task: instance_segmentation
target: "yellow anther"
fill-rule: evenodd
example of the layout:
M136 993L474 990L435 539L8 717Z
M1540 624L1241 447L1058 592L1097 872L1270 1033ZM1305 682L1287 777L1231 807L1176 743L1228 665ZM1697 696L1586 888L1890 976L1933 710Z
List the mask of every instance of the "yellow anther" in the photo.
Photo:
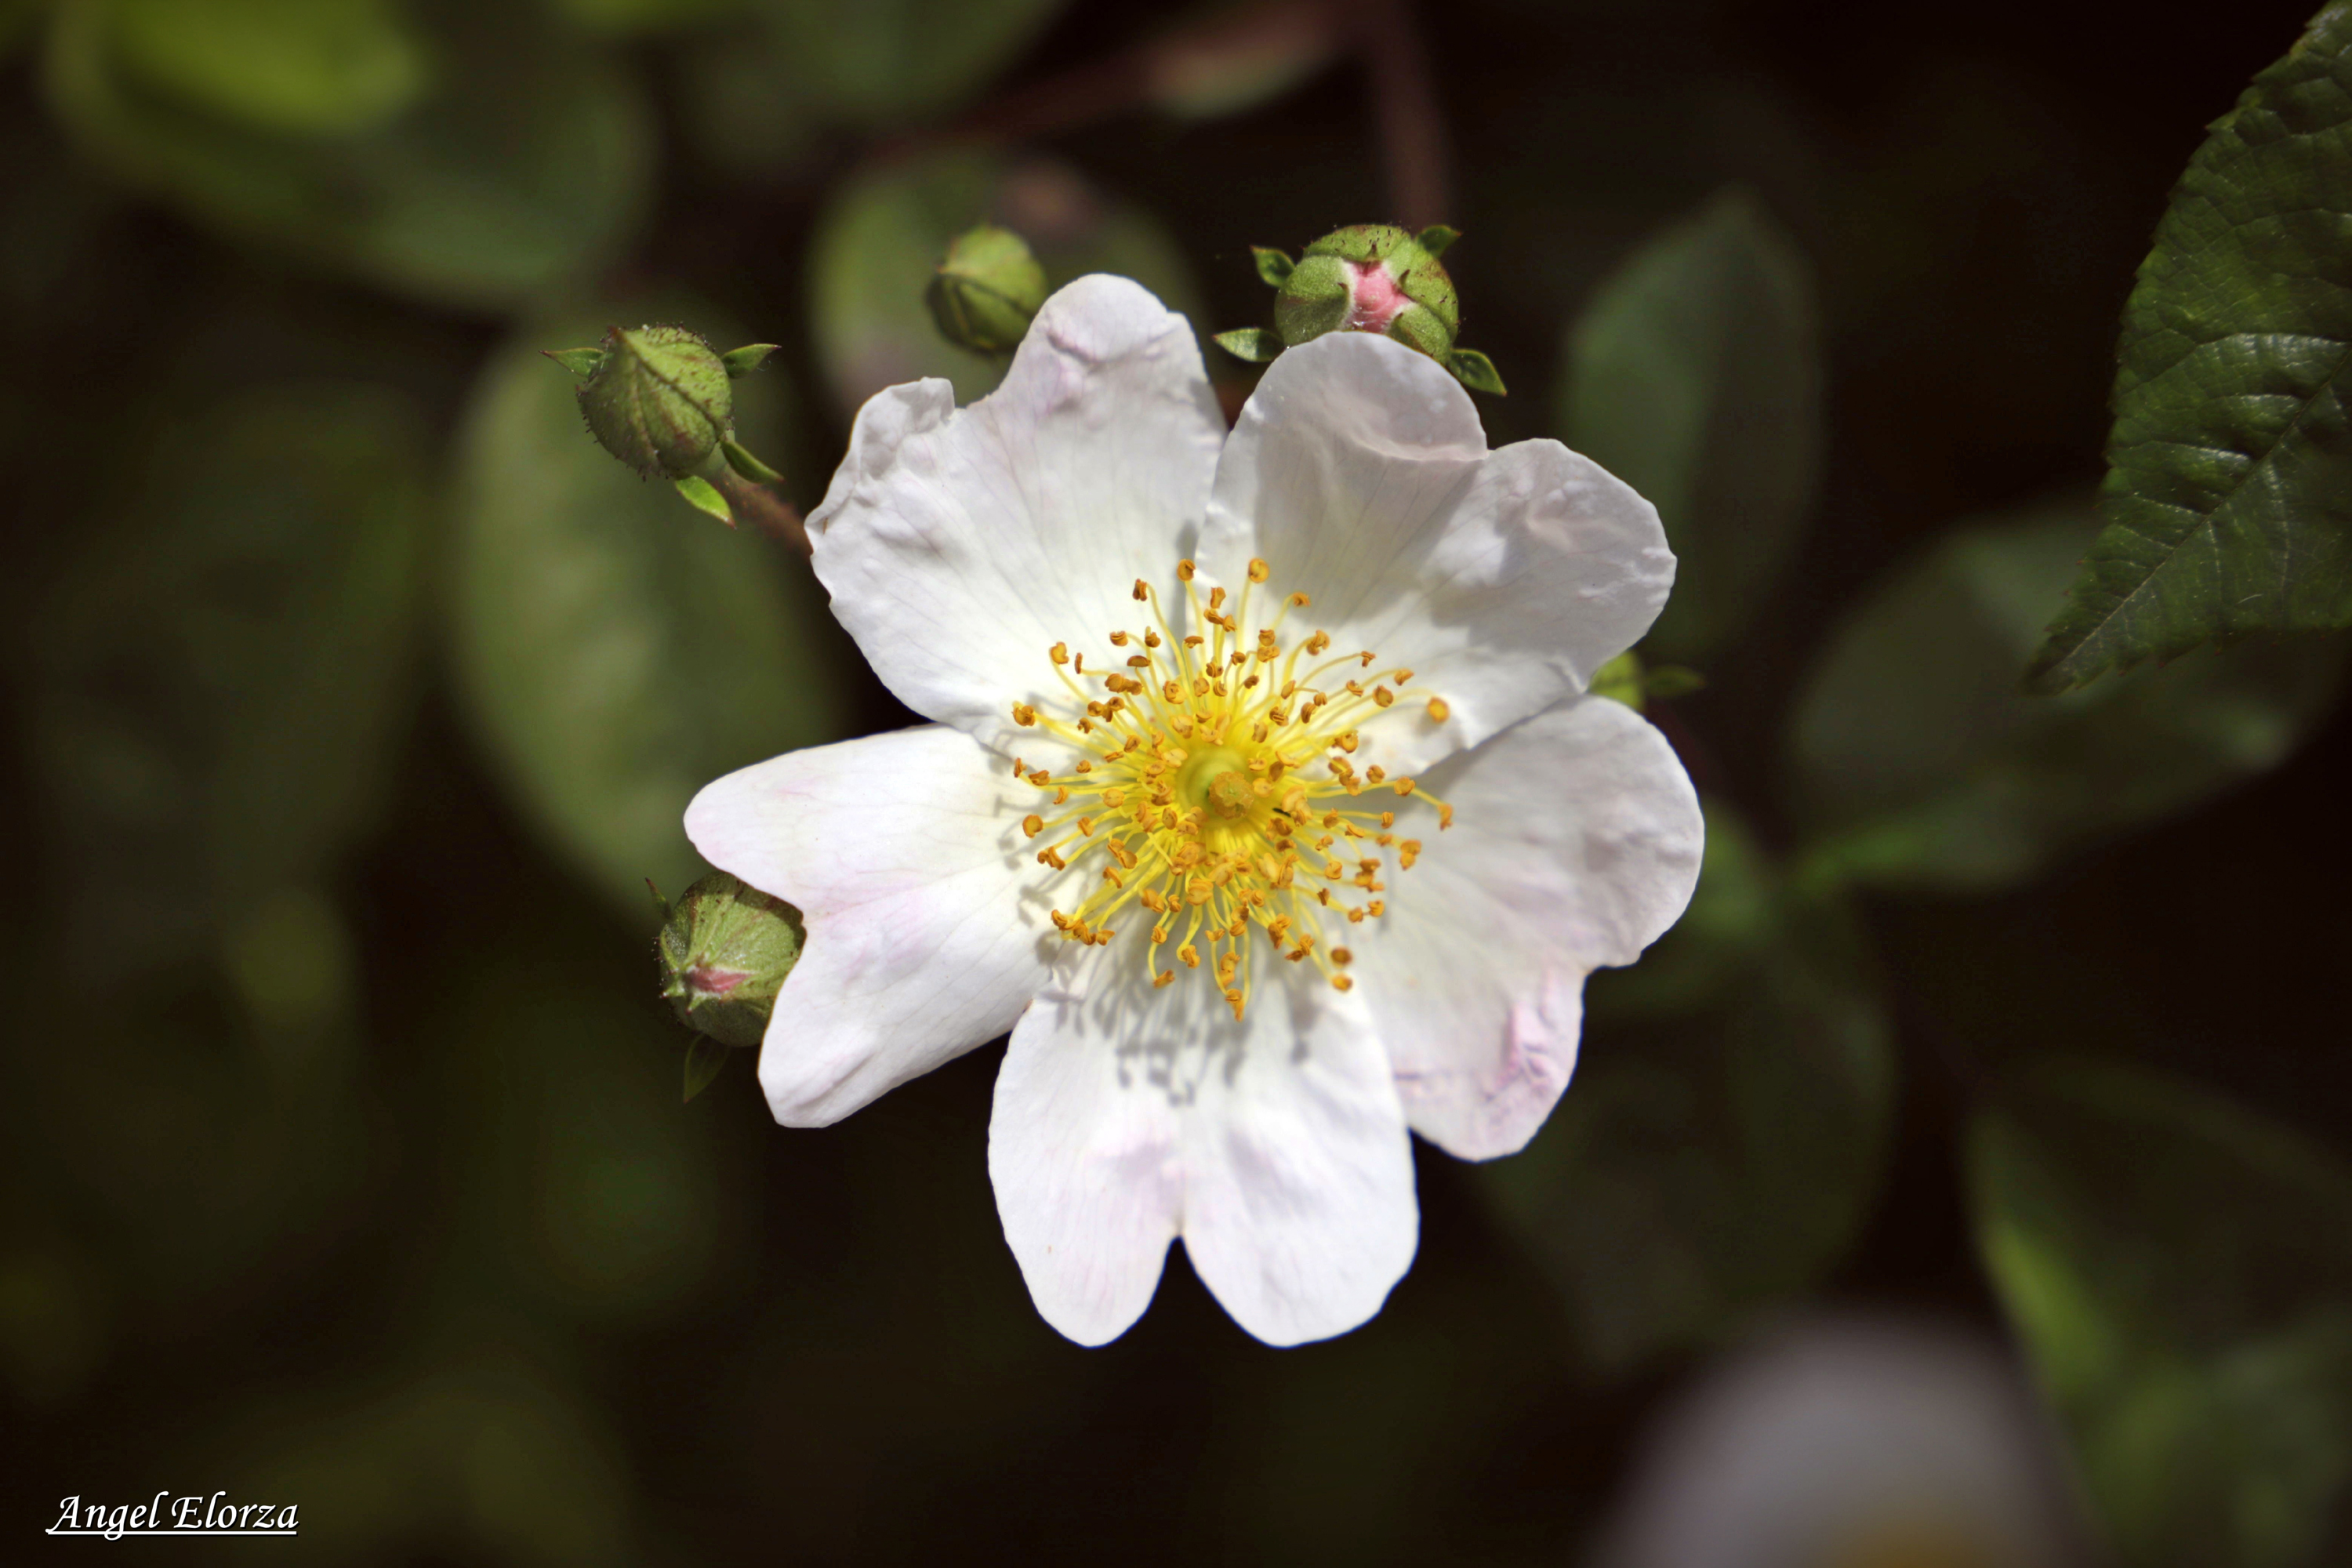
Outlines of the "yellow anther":
M1177 573L1180 581L1188 583L1193 581L1195 574L1195 563L1190 559L1181 559L1178 564Z
M1352 990L1354 983L1351 976L1342 973L1332 975L1331 984L1335 989L1344 992Z
M1376 763L1368 768L1365 775L1368 781L1372 784L1378 784L1383 781L1385 774L1384 769Z
M1185 894L1188 904L1197 907L1205 904L1213 895L1213 887L1208 879L1196 875L1187 879L1185 886Z
M1410 778L1395 780L1391 786L1398 796L1410 796L1416 786L1415 781ZM1450 826L1450 811L1444 813L1441 826Z
M1082 774L1090 773L1094 770L1092 761L1082 759L1076 763L1076 772Z
M1050 773L1043 767L1030 773L1027 776L1027 782L1035 786L1043 788L1050 786Z
M1034 838L1043 831L1045 824L1041 816L1033 814L1023 818L1022 826L1025 836Z
M1263 584L1267 580L1270 574L1268 563L1263 559L1254 558L1248 563L1247 573L1249 580L1255 584Z
M1212 587L1209 602L1209 608L1212 612L1221 610L1226 596L1226 589L1220 587Z
M1113 630L1108 635L1108 639L1114 647L1125 647L1130 640L1130 635L1123 630Z
M1376 899L1370 901L1366 907L1366 913L1374 918L1381 918L1384 913L1384 901Z
M1360 742L1359 733L1356 730L1350 729L1336 738L1333 742L1340 751L1351 754L1357 750Z
M1308 595L1303 592L1296 592L1288 596L1287 604L1295 608L1306 608L1311 602Z
M1085 674L1084 657L1082 653L1075 657L1073 667L1074 672L1081 675Z
M1371 696L1377 706L1385 709L1394 702L1394 695L1386 686L1375 686Z
M1155 971L1153 974L1153 984L1155 989L1164 987L1173 982L1176 977L1173 971Z
M1317 630L1307 640L1305 646L1306 652L1311 655L1318 655L1331 645L1331 639L1328 632Z
M1176 956L1189 968L1197 969L1200 965L1200 956L1193 944L1188 942L1179 945Z
M1012 717L1016 724L1024 727L1034 726L1037 721L1037 714L1034 709L1027 704L1016 702L1012 706Z
M1132 598L1137 602L1147 602L1149 597L1149 589L1145 581L1139 577L1133 583Z
M1376 653L1368 649L1362 651L1359 656L1361 667L1369 668L1377 657Z
M1069 653L1066 643L1057 642L1050 650L1049 656L1053 663L1058 667L1069 663Z
M1353 962L1353 955L1350 950L1343 947L1335 947L1330 952L1330 956L1334 963L1342 966L1348 965Z
M1039 862L1057 870L1066 868L1066 863L1058 854L1055 848L1050 847L1039 852L1037 858Z
M1070 796L1070 789L1066 786L1058 786L1055 790L1053 804L1057 806L1066 804Z
M1144 638L1144 646L1148 648L1157 648L1163 645L1156 631L1147 630Z
M1139 669L1150 668L1152 661L1147 655L1130 655L1126 662L1129 668Z

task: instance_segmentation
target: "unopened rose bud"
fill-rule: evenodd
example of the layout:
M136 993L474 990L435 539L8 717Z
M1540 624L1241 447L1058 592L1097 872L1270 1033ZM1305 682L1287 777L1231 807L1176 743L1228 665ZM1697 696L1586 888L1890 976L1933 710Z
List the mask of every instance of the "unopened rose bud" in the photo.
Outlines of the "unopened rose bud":
M1359 225L1339 230L1309 245L1283 282L1276 304L1276 326L1286 345L1295 346L1335 330L1370 331L1389 336L1440 360L1451 348L1459 325L1458 300L1452 281L1433 250L1415 236L1391 225Z
M762 1040L777 994L803 951L803 929L799 910L726 873L713 873L698 881L669 909L658 942L664 991L680 1019L699 1032L730 1047L755 1047Z
M734 433L730 368L703 337L681 326L650 325L632 330L612 329L598 351L562 351L552 356L585 378L577 392L590 431L608 452L646 477L660 473L675 480L698 474Z
M1437 257L1459 237L1457 231L1438 225L1414 234L1389 225L1359 225L1338 230L1309 245L1295 263L1280 251L1252 247L1260 278L1277 289L1273 333L1252 328L1215 335L1217 342L1242 359L1262 363L1288 348L1336 331L1367 331L1387 336L1434 359L1472 389L1500 395L1505 389L1486 355L1454 346L1459 325L1459 302L1454 284Z
M1020 235L997 226L981 225L955 237L928 289L927 299L941 334L961 346L985 353L1008 353L1017 346L1047 294L1045 273Z

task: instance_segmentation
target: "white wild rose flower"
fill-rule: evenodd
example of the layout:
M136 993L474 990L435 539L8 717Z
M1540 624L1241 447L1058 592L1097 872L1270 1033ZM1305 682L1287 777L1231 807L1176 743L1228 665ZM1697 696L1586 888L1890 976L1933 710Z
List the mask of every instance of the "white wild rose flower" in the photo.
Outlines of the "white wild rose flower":
M940 379L888 388L865 405L824 502L808 518L816 574L880 679L929 725L782 756L716 781L690 805L686 828L709 861L803 910L808 945L776 1002L759 1078L780 1123L821 1126L1008 1030L996 1083L988 1163L1006 1237L1044 1318L1082 1344L1114 1339L1149 1305L1171 1239L1241 1326L1275 1345L1328 1338L1370 1318L1411 1262L1419 1226L1409 1128L1458 1157L1485 1160L1524 1146L1573 1069L1586 974L1632 961L1683 911L1699 870L1702 824L1691 783L1664 738L1627 706L1581 695L1593 671L1643 634L1666 597L1675 565L1653 507L1593 463L1547 439L1489 452L1469 395L1433 360L1376 335L1337 332L1283 353L1227 435L1188 323L1128 279L1094 276L1059 291L1038 314L999 390L961 411Z

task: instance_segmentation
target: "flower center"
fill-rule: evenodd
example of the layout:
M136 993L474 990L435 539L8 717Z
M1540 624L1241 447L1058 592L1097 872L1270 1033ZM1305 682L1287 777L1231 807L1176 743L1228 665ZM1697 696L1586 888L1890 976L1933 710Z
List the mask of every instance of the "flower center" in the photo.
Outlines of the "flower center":
M1323 630L1286 644L1282 634L1291 612L1309 605L1306 594L1288 595L1264 626L1251 626L1252 594L1268 576L1265 562L1253 561L1238 602L1228 608L1224 588L1199 595L1190 560L1177 570L1198 635L1173 633L1155 589L1138 579L1133 597L1149 610L1149 626L1109 630L1109 668L1087 668L1087 656L1057 643L1048 655L1070 701L1058 713L1015 702L1013 719L1067 743L1079 755L1062 772L1014 760L1014 773L1051 798L1022 823L1052 883L1070 884L1076 905L1051 917L1066 940L1103 946L1116 934L1110 921L1134 908L1150 914L1149 962L1155 986L1172 984L1178 969L1160 967L1165 949L1184 970L1207 969L1239 1019L1264 951L1249 933L1262 931L1272 953L1296 964L1312 962L1337 989L1351 988L1349 950L1323 941L1327 924L1381 918L1388 858L1409 868L1423 849L1419 839L1397 837L1392 804L1360 804L1370 791L1427 801L1446 828L1453 808L1374 765L1355 768L1362 724L1414 698L1423 717L1398 711L1390 722L1441 722L1448 714L1443 699L1412 688L1410 668L1381 669L1368 689L1360 678L1378 658L1370 649L1328 658L1332 639Z

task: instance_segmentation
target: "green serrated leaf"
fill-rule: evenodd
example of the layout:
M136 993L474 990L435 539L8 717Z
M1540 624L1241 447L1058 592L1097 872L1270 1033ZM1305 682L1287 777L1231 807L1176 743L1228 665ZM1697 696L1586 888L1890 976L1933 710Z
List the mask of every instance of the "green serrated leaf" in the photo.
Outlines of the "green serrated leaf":
M1870 1209L1886 1157L1895 1071L1891 1035L1846 909L1793 890L1734 815L1708 801L1706 863L1691 911L1634 968L1593 975L1590 1006L1610 1021L1608 1052L1589 1052L1575 1087L1524 1152L1475 1172L1499 1215L1559 1290L1587 1361L1605 1372L1621 1373L1670 1350L1720 1341L1770 1305L1809 1287L1836 1260Z
M1624 479L1656 506L1679 561L1675 591L1643 646L1660 658L1699 659L1742 630L1801 537L1812 503L1822 443L1820 331L1810 268L1796 246L1751 195L1737 189L1724 193L1637 251L1600 289L1571 329L1555 418L1561 438Z
M1133 277L1174 309L1198 319L1197 302L1184 255L1155 218L1088 187L1074 169L1037 158L1013 161L970 152L948 152L866 166L847 179L818 216L808 261L809 312L819 363L839 407L846 414L888 385L931 375L950 380L961 405L986 395L1002 376L1007 360L980 358L943 338L926 297L940 258L955 237L983 219L1025 233L1053 287L1096 271Z
M1214 334L1212 341L1234 357L1254 363L1270 363L1283 351L1283 344L1274 332L1266 329L1246 328Z
M1460 231L1447 226L1438 225L1423 228L1416 237L1416 241L1426 253L1433 258L1440 255L1460 237Z
M2140 672L2053 700L2025 697L2014 686L2016 664L2035 639L2041 616L2097 528L2084 504L1959 527L1878 589L1833 636L1797 701L1790 747L1801 817L1813 833L1804 874L1892 885L1982 892L2024 880L2067 849L2185 808L2284 759L2334 700L2347 651L2331 639L2275 639Z
M451 558L451 631L466 714L509 790L544 841L604 891L632 923L641 918L648 874L663 887L688 888L702 871L682 832L681 813L696 789L722 773L784 750L837 738L845 644L807 572L753 532L690 524L668 485L639 481L583 435L572 392L519 344L503 350L487 365L462 425ZM781 430L782 378L753 377L737 384L739 426L764 445ZM709 321L708 309L689 300L609 302L603 308Z
M731 528L735 526L734 517L724 497L710 482L698 476L689 476L677 478L672 481L679 496L697 508Z
M721 356L721 362L730 378L740 378L759 368L780 345L772 343L753 343L728 352Z
M2324 9L2294 50L2260 75L2199 150L2177 188L2126 309L2102 509L2107 522L2026 672L2030 689L2054 693L2141 662L2256 632L2342 627L2352 623L2352 4Z
M593 347L541 351L544 355L559 363L579 379L585 380L594 375L604 363L605 353L602 347Z
M1443 360L1445 368L1469 389L1499 396L1506 395L1506 389L1499 374L1486 355L1475 350L1456 348L1447 352Z
M722 443L721 450L729 466L739 475L755 484L780 485L783 484L783 476L760 459L739 443L730 440Z
M694 1035L689 1041L685 1058L683 1101L690 1102L714 1080L726 1066L733 1048L702 1035Z
M1251 249L1257 275L1270 287L1280 289L1295 268L1296 263L1286 253L1276 248L1253 246Z
M2352 1549L2352 1169L2289 1131L2189 1085L2116 1065L2049 1063L2006 1088L1974 1122L1968 1146L1979 1245L2013 1327L2074 1447L2075 1464L2119 1562L2156 1568L2320 1568Z

